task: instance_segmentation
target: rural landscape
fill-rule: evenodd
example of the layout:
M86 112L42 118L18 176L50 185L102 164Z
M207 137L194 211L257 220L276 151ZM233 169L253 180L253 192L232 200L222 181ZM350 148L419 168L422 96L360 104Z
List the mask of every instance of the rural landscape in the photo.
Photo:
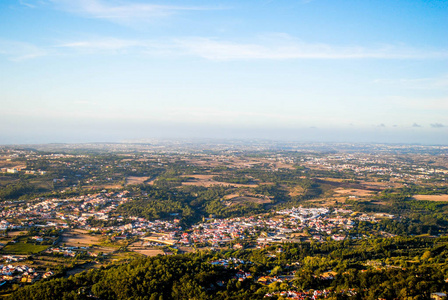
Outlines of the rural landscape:
M211 144L199 141L179 143L165 141L143 144L56 144L0 147L1 172L0 183L2 277L0 295L9 299L144 299L380 299L424 299L443 296L448 290L448 163L446 146L356 144L310 144L257 142L245 143L240 141Z
M386 0L362 1L306 0L0 0L0 300L342 300L448 300L448 0Z

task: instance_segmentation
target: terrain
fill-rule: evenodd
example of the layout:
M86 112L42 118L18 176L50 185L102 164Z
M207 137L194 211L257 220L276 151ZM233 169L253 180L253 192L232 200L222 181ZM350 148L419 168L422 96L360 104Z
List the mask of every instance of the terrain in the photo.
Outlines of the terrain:
M440 146L265 143L165 143L131 144L28 145L0 147L0 232L0 249L3 259L0 296L15 299L82 299L93 297L104 299L209 299L306 298L317 297L369 299L391 298L428 299L433 292L446 293L448 277L447 253L448 215L448 147ZM142 266L155 265L162 270L171 267L180 269L177 276L165 270L166 277ZM118 281L107 281L117 275ZM152 279L142 280L141 275Z

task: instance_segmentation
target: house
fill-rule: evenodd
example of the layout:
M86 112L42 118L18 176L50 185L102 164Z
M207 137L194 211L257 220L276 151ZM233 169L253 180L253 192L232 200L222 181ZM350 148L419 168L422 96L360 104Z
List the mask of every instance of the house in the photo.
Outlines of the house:
M244 248L242 244L238 243L234 245L233 248L236 249L243 249Z
M431 293L430 298L433 299L438 300L447 299L447 295L445 293L441 292L434 292L436 293Z
M16 174L18 173L18 169L14 168L10 169L7 169L7 173Z

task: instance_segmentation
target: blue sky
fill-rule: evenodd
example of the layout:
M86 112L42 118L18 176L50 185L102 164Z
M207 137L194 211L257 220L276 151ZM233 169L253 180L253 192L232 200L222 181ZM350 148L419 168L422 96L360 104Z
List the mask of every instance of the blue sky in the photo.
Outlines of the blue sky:
M339 1L333 0L187 1L24 0L2 0L0 6L0 144L17 143L116 141L157 137L267 138L307 141L393 142L448 144L448 1Z

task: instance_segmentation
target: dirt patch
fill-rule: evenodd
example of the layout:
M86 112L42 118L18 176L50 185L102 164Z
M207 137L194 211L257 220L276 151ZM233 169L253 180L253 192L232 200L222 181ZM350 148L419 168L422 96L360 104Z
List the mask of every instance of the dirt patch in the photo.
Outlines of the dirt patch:
M292 232L291 237L295 238L296 237L306 237L310 235L304 232L300 232L302 233L293 233Z
M237 194L228 194L230 195L226 195L225 194L224 199L229 200L233 198L239 197L241 195Z
M364 197L371 196L373 193L374 192L370 190L360 189L348 189L338 188L333 191L338 194L351 196Z
M151 178L152 177L145 177L129 176L130 177L126 177L126 185L134 185L143 184Z
M77 229L69 231L63 234L62 243L66 244L66 246L71 247L86 247L100 243L100 238L95 236L89 235L87 231L78 229Z
M448 201L448 196L447 194L444 194L440 195L414 195L413 198L417 200L435 201Z
M160 254L160 255L164 255L164 251L159 249L152 249L136 248L132 248L134 249L130 249L133 251L149 257L156 256Z
M8 232L8 236L11 237L15 237L20 235L23 234L28 233L25 231L10 231L12 232Z

